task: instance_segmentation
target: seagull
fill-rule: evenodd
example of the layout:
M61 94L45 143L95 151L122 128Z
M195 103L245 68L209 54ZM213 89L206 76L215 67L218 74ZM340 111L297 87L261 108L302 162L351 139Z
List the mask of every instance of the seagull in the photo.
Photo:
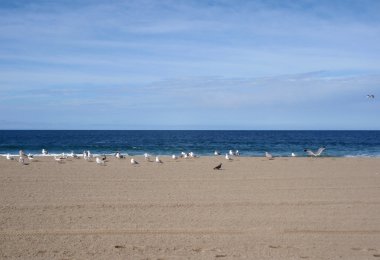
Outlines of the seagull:
M296 154L292 152L291 155L292 157L296 157Z
M314 152L309 149L304 149L304 153L305 152L310 156L318 157L321 156L321 155L326 148L325 147L321 147L315 152Z
M233 156L234 155L235 155L233 151L231 150L229 150L229 155Z
M214 167L213 169L216 170L221 170L222 163L220 163L220 164Z
M42 149L42 153L43 155L47 155L48 153L49 152L45 149Z
M225 156L226 161L227 160L231 160L230 161L232 160L232 157L231 159L227 153Z
M59 163L63 162L64 159L65 158L61 157L54 156L55 161L59 162Z
M133 157L131 160L131 164L137 164L139 163L135 160L134 159Z
M21 156L20 155L18 162L22 164L23 166L25 163L24 158Z
M83 152L83 158L87 161L91 161L91 159L88 155L88 152L84 151Z
M19 152L19 156L22 157L26 157L26 155L23 150L20 150Z
M29 153L27 156L29 160L33 160L34 158L34 156L33 155Z
M102 161L106 161L107 158L106 155L101 155L101 157L99 157Z
M189 155L192 159L193 158L198 157L192 152L190 152Z
M14 160L14 158L10 156L9 152L6 156L6 159L9 160Z
M221 155L221 153L219 151L215 150L214 153L215 156Z
M164 163L158 158L160 157L156 156L155 161L157 163Z
M73 151L69 154L68 155L68 156L73 158L78 159L78 155L76 155Z
M115 155L116 158L120 159L124 159L126 157L119 152L116 152Z
M273 155L267 152L265 152L265 157L269 159L270 160L274 159L273 158Z
M237 150L236 149L235 154L236 156L240 156L240 152Z
M148 153L144 153L144 157L146 161L150 162L151 160L150 159L150 155Z
M174 154L172 156L172 160L173 159L175 160L179 158Z
M102 159L98 157L96 157L96 163L100 165L105 165L105 160Z
M367 97L369 99L374 99L375 97L375 95L373 94L368 94Z

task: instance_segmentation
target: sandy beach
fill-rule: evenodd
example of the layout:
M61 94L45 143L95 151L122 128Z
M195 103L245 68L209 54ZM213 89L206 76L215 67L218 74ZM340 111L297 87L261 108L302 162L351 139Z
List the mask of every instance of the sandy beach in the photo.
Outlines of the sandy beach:
M142 157L134 157L140 164L130 165L130 158L123 160L109 159L106 166L100 166L93 162L87 162L82 159L73 159L60 164L50 157L44 157L25 165L0 157L0 258L43 259L250 259L380 259L380 158L278 158L274 159L236 157L230 163L222 157L204 157L193 159L181 159L176 161L163 156L163 164L144 161ZM224 163L221 171L212 170L220 162Z

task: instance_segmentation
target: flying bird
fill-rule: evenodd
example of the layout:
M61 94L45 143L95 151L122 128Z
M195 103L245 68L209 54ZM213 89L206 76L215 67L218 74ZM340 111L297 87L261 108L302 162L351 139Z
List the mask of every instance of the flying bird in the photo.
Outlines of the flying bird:
M212 169L216 170L220 170L222 166L222 163L219 164Z
M313 150L308 149L304 149L304 153L305 152L310 156L318 157L321 156L321 155L326 148L325 147L321 147L315 152L311 151Z
M375 97L375 95L373 94L368 94L367 97L369 99L374 99Z

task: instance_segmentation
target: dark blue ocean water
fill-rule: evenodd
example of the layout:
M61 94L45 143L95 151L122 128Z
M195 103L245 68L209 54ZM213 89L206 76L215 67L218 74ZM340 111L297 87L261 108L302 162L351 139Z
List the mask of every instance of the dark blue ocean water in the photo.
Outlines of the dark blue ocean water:
M119 151L133 155L139 155L146 152L155 155L166 155L177 154L183 151L188 152L192 151L200 155L212 155L214 150L218 150L224 153L231 149L240 151L242 156L262 156L265 151L270 152L277 156L289 156L292 151L299 156L304 156L303 148L317 149L321 146L326 146L326 156L380 156L380 131L107 131L78 131L74 130L68 131L64 130L56 131L36 131L2 130L0 134L0 154L10 153L15 155L21 148L27 153L40 154L43 147L51 153L73 152L81 153L85 150L89 150L96 154L109 154Z

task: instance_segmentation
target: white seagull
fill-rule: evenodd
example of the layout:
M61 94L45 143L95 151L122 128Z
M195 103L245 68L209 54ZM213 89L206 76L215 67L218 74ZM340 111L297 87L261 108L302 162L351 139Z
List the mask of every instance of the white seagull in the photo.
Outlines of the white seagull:
M26 155L23 150L20 150L19 152L19 156L22 157L26 157Z
M14 160L14 158L10 156L9 152L6 156L6 159L9 160Z
M270 160L274 159L273 158L273 155L267 152L265 152L265 157L269 159Z
M292 152L291 155L292 157L296 157L296 154Z
M175 160L179 158L174 154L172 156L172 160L173 159Z
M217 156L221 154L219 151L215 150L214 153L215 156Z
M33 155L29 153L27 156L29 160L33 160L34 158L34 156Z
M133 157L130 162L132 163L130 164L138 164L138 163Z
M240 156L240 152L237 150L236 149L235 154L236 156Z
M230 161L232 160L232 157L231 159L227 153L225 156L226 161L227 160L231 160Z
M100 165L105 165L105 161L98 157L96 157L96 163Z
M25 163L24 158L21 156L20 155L18 162L22 164L23 166Z
M54 156L54 160L60 163L63 162L64 158L62 157L60 157Z
M234 154L235 153L231 150L229 150L229 155L233 156Z
M164 163L158 158L160 157L156 156L155 161L157 163Z
M43 155L47 155L48 153L49 152L45 149L42 149L42 153Z
M321 147L315 152L311 151L313 150L308 149L304 149L304 153L305 152L310 156L318 157L321 156L321 155L326 148L325 147Z
M150 155L148 153L144 153L144 157L146 161L150 162L151 160L150 159Z
M192 152L190 152L189 155L192 159L193 158L198 157Z

